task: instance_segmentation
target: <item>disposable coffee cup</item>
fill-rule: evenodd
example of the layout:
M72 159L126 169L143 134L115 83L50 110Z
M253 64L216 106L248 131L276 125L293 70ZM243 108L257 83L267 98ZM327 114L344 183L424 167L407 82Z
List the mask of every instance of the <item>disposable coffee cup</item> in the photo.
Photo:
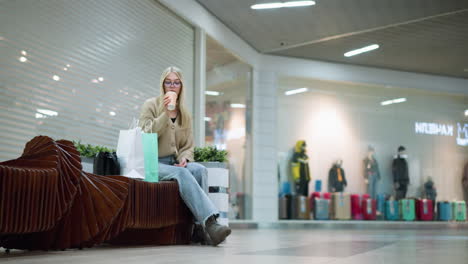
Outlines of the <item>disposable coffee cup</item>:
M171 111L174 110L175 110L176 106L177 97L177 93L170 91L165 94L169 97L170 101L168 105L167 104L167 109Z

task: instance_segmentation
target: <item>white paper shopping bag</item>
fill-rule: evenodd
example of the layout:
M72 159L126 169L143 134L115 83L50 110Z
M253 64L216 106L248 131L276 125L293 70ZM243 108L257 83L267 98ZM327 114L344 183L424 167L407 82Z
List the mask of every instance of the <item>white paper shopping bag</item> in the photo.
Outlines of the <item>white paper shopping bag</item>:
M142 131L140 127L136 127L128 130L121 130L119 136L117 148L117 156L120 163L121 169L121 174L127 177L132 178L145 179L144 155L142 141Z

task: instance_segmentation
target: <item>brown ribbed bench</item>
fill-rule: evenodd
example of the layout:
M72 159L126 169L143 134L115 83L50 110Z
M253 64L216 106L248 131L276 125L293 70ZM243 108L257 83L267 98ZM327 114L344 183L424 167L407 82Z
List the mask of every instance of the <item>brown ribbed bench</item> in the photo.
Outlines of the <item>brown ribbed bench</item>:
M177 182L150 183L131 179L121 176L101 176L83 172L79 153L70 141L61 140L57 141L45 136L38 136L27 143L21 157L0 163L0 246L9 249L39 249L44 250L91 247L106 242L118 244L144 244L165 245L189 243L193 226L193 216L180 198Z

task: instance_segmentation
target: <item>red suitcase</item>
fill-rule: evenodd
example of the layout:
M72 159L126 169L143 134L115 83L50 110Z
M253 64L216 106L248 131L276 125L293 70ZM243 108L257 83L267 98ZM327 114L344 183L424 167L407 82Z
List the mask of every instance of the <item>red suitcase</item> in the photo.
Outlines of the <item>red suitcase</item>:
M352 219L355 220L362 220L363 218L363 211L362 206L364 198L365 199L369 198L371 197L367 194L360 195L358 194L355 194L351 195L351 211Z
M433 216L434 209L433 211L434 206L432 200L423 199L420 199L416 200L416 216L419 221L429 221L433 220Z
M367 198L362 201L362 205L363 215L364 220L376 220L377 211L376 210L376 201L375 199Z
M314 192L310 194L309 204L311 211L311 212L315 212L314 209L315 202L315 198L326 199L331 200L331 193L327 192Z

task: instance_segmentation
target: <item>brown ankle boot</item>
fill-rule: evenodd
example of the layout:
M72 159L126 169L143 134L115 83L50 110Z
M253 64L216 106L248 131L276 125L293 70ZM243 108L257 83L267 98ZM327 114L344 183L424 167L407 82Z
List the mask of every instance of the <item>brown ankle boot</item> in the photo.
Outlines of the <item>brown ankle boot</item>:
M229 227L218 224L216 220L215 216L210 216L206 221L205 225L205 229L209 236L210 236L211 242L213 246L216 246L220 243L226 239L226 237L230 235L231 231Z

